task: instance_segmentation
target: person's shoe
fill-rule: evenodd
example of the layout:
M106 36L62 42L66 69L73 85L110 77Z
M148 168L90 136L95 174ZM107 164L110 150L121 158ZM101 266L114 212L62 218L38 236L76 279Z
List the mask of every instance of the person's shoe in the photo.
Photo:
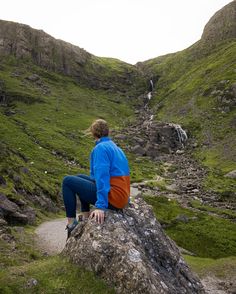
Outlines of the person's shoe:
M73 223L69 225L67 225L65 230L67 230L67 240L71 235L71 233L78 224L78 221L75 219Z

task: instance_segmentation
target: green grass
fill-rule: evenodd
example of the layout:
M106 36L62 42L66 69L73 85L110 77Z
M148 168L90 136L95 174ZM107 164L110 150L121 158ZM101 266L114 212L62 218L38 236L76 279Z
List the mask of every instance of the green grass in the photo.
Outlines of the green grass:
M150 188L154 188L157 187L161 190L163 190L161 191L168 189L166 188L167 184L167 181L164 179L160 179L162 180L150 180L146 182L146 186Z
M117 94L103 90L93 90L77 84L72 78L47 71L34 65L29 61L16 60L12 57L7 57L1 60L0 80L4 81L4 90L7 95L5 103L0 106L0 120L1 124L0 145L2 151L0 155L1 159L1 174L7 182L6 187L0 187L0 191L11 198L24 197L21 192L17 193L14 191L23 191L27 194L44 195L59 203L60 197L61 183L64 176L68 174L89 173L89 156L94 144L92 137L85 136L84 132L95 118L103 118L108 121L111 129L123 129L129 121L133 120L134 115L131 101L119 94L119 103L113 102L117 100ZM156 170L155 164L144 159L141 165L136 162L136 157L127 153L130 162L132 177L132 181L141 180L152 177ZM103 67L111 67L111 71L125 71L125 64L114 60L99 59L100 64L104 61ZM42 89L33 82L25 79L34 73L38 74L44 86L50 90L48 94L42 93ZM19 72L20 76L14 76L11 72ZM20 179L17 183L13 180L17 175ZM127 71L131 70L131 66L127 64ZM10 115L5 115L10 111L14 113Z
M17 226L13 227L9 227L7 232L11 237L10 241L5 240L0 238L0 269L3 270L10 267L14 266L18 266L23 264L27 264L35 260L41 259L42 255L35 246L34 232L33 232L31 227L24 227Z
M191 206L200 210L213 213L219 215L219 216L223 216L232 219L236 219L236 212L233 211L229 209L221 209L207 205L204 205L199 202L201 201L196 200L192 200L191 202Z
M0 292L8 294L19 293L45 293L49 294L54 293L82 293L86 294L99 293L103 294L107 293L115 293L113 289L109 287L92 273L80 268L76 265L71 264L68 260L59 256L54 257L50 257L21 266L6 269L0 272ZM37 284L34 286L28 282L32 279L36 280Z
M206 213L202 212L197 213L189 209L183 208L174 200L169 200L165 197L154 197L146 196L145 199L147 203L153 206L154 213L159 221L166 226L166 233L181 247L186 249L200 257L215 258L219 258L231 256L236 256L236 224L226 219L210 216ZM187 222L178 221L178 217L183 215L188 218Z
M236 268L236 257L234 256L223 258L217 259L207 258L203 258L186 255L184 257L185 261L189 264L192 270L198 274L200 278L202 278L206 276L215 276L221 279L225 279L229 280L231 277L235 278Z

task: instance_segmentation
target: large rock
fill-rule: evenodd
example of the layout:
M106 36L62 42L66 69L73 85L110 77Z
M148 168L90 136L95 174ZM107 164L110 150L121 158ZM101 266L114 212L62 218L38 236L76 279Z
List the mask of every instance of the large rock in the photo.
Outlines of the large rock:
M0 217L4 218L8 223L13 224L34 224L36 220L36 214L34 209L26 204L22 199L11 199L7 198L4 194L0 193Z
M0 217L4 218L6 220L10 223L14 223L12 224L19 223L26 224L28 223L28 219L27 215L23 214L17 204L9 200L4 194L0 194Z
M91 220L87 222L81 223L76 227L63 250L63 254L69 256L72 261L80 266L93 271L115 288L116 293L143 293L153 294L162 293L177 293L181 294L186 293L192 294L197 293L205 293L199 279L193 275L181 256L176 244L166 236L158 221L156 219L150 207L141 198L136 198L133 206L125 209L123 213L107 211L105 223L100 225Z
M214 14L206 25L203 32L201 39L203 41L211 46L219 42L224 40L235 39L236 37L236 26L235 22L236 16L236 1L232 1Z

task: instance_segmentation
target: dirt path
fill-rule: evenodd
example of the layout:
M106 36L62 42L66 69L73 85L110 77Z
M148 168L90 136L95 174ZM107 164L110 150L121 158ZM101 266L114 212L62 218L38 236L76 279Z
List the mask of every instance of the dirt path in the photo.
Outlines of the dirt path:
M37 245L45 254L50 255L55 255L60 253L63 249L66 243L66 239L67 235L65 229L67 221L65 217L61 219L57 219L50 221L42 223L35 231L36 235L36 241Z

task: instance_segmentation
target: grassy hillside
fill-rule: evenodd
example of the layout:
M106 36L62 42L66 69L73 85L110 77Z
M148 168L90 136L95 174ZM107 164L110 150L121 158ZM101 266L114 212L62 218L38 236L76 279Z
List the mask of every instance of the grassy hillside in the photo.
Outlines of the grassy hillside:
M112 128L122 127L133 118L132 106L125 96L101 90L93 90L80 86L71 78L47 71L34 65L29 61L16 60L12 56L1 60L0 66L1 96L0 114L1 130L1 174L7 182L0 187L1 191L10 198L16 198L26 194L47 195L52 199L58 201L60 192L60 187L63 175L89 172L89 154L94 143L92 138L84 135L84 130L86 130L94 119L101 118L108 120ZM148 176L148 167L140 168L132 155L128 155L131 161L133 181Z
M236 140L235 123L236 107L235 89L236 73L235 69L236 55L236 41L230 41L222 43L210 51L199 42L187 49L177 53L150 60L141 65L144 71L152 72L153 76L158 76L160 77L156 85L154 96L151 103L158 120L179 123L187 130L189 136L194 138L198 144L194 155L209 169L209 175L205 182L205 186L218 192L225 197L233 196L236 188L235 181L223 177L226 173L236 169Z
M60 209L62 205L61 196L61 181L66 174L89 173L89 156L91 149L94 145L94 140L89 136L85 136L84 132L95 118L105 118L113 129L123 128L134 116L132 96L106 90L95 90L79 85L73 78L54 73L38 67L28 60L23 60L5 56L0 59L0 123L1 127L0 140L0 192L17 204L23 200L27 205L33 208L36 214L36 224L58 215L50 213L51 209L41 205L41 201L34 201L36 196L40 199L51 199L55 208ZM0 277L1 283L0 292L7 293L64 293L68 290L72 293L113 293L110 289L90 273L85 272L61 258L44 257L38 251L35 246L32 234L34 227L30 226L9 226L5 233L0 225L1 234L0 243ZM156 172L155 164L145 159L136 161L136 157L132 154L127 154L130 162L132 182L153 176ZM111 69L103 72L107 74L124 70L120 62L115 60L99 59L101 67ZM37 286L30 284L32 278L38 281ZM62 210L58 216L65 216Z

